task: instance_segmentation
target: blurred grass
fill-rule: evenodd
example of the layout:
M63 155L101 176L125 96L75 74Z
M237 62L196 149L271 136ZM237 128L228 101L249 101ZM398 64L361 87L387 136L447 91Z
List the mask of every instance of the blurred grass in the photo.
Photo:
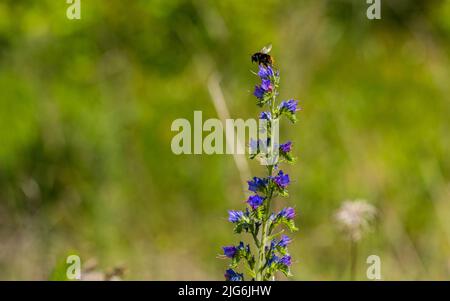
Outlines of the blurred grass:
M450 275L450 210L450 121L450 68L450 1L383 1L382 21L370 21L365 18L366 5L357 1L283 1L265 0L208 2L191 0L153 1L82 1L82 20L66 20L64 1L4 0L0 7L0 279L45 279L59 277L61 265L68 253L76 250L84 261L94 257L104 269L123 263L127 269L126 279L221 279L226 263L215 258L222 245L237 241L226 219L226 209L242 207L244 198L238 173L231 156L175 156L170 149L172 121L177 118L193 119L193 110L202 110L204 119L217 117L207 89L207 81L214 72L219 73L226 100L233 118L252 118L258 112L250 92L255 82L251 73L250 54L270 41L274 44L273 54L282 73L282 97L296 96L305 108L296 127L283 127L283 137L293 137L298 164L287 168L294 180L287 202L301 211L298 220L301 230L296 234L291 253L296 261L293 267L294 279L319 280L342 280L348 278L348 246L335 229L331 215L345 198L366 198L381 210L377 228L362 242L358 272L359 279L365 279L365 258L372 253L381 256L383 279L447 279ZM261 166L250 163L254 174L262 172Z

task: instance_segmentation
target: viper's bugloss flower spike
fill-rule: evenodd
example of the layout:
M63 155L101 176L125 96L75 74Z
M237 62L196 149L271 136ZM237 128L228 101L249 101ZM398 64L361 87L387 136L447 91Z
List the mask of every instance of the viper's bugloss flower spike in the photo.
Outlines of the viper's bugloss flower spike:
M296 112L300 110L297 100L291 99L281 102L277 101L280 83L280 73L272 64L259 64L257 74L259 82L255 86L253 94L257 99L256 104L264 110L259 115L260 121L264 120L269 122L260 122L259 134L265 134L264 138L250 139L249 144L250 159L258 158L261 162L269 163L266 167L267 175L263 177L254 177L248 181L248 190L254 193L247 198L248 207L244 211L228 210L228 221L234 224L234 234L241 234L248 233L254 241L255 249L251 250L249 244L240 243L236 246L227 246L223 247L224 256L230 258L230 265L225 274L226 280L235 281L244 280L244 276L234 270L244 265L250 279L259 281L264 280L272 280L278 271L289 277L292 260L288 252L288 247L293 240L286 235L279 236L282 231L274 234L277 227L285 227L292 232L297 230L294 220L296 211L291 207L286 207L277 213L271 212L271 205L278 196L287 196L287 188L291 181L290 176L278 168L281 162L293 163L294 159L291 154L293 143L289 140L282 144L278 144L279 139L272 132L273 128L278 128L278 119L287 118L292 122L296 122ZM279 151L275 160L266 160L271 150Z

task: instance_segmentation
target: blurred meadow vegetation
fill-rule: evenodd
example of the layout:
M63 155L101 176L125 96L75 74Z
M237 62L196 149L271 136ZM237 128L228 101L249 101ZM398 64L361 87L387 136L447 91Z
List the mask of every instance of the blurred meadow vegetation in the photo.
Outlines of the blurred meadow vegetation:
M218 118L207 86L212 76L218 77L231 118L254 118L259 112L251 93L256 80L249 55L271 41L277 66L282 74L281 98L295 95L304 109L296 126L282 126L282 137L293 137L298 164L286 168L291 176L290 197L277 202L297 207L300 232L294 233L292 274L296 280L348 280L349 246L337 229L332 215L345 199L365 198L380 210L375 228L361 242L356 279L366 279L366 256L380 255L383 280L450 278L450 1L382 1L382 20L367 20L365 1L287 0L210 1L192 0L81 1L81 20L66 19L67 1L2 0L0 8L0 280L64 279L64 264L67 254L79 254L83 262L94 259L103 271L118 265L126 268L125 279L173 280L222 280L227 261L216 259L222 245L239 242L227 220L227 210L243 208L246 195L232 155L174 155L171 150L171 122L178 118L193 119L193 110L203 110L203 118ZM261 175L265 170L255 162L249 162L252 175Z

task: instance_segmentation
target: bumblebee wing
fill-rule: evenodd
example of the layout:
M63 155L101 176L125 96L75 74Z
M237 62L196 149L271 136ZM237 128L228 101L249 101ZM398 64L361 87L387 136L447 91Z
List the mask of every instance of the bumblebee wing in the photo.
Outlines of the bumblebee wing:
M272 44L269 44L267 45L261 49L261 52L265 54L267 54L271 51L272 47Z

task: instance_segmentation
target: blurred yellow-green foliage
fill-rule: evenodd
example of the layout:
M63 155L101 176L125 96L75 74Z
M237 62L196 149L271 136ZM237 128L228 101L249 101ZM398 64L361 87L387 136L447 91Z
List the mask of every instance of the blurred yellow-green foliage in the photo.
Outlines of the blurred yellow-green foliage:
M348 280L348 244L336 229L332 214L345 199L365 198L380 210L376 228L360 243L357 279L366 279L366 257L373 254L381 257L383 279L449 279L450 267L450 1L382 1L382 20L367 20L365 1L287 0L212 1L192 0L81 0L81 20L66 19L67 1L1 0L0 5L0 279L54 279L68 254L79 254L83 262L95 258L104 270L120 264L126 268L125 279L154 279L165 280L202 279L221 280L227 262L216 259L222 245L239 242L227 220L226 209L243 208L245 196L238 170L231 155L174 155L170 150L172 121L177 118L193 119L193 110L203 110L203 119L218 117L207 87L212 74L218 75L231 117L248 119L259 114L251 90L257 79L251 74L250 54L270 42L282 77L281 96L301 99L304 110L296 127L282 126L282 137L293 138L298 164L287 168L293 180L289 198L277 202L297 207L300 231L295 234L292 249L294 280ZM262 174L263 168L250 162L252 175Z

